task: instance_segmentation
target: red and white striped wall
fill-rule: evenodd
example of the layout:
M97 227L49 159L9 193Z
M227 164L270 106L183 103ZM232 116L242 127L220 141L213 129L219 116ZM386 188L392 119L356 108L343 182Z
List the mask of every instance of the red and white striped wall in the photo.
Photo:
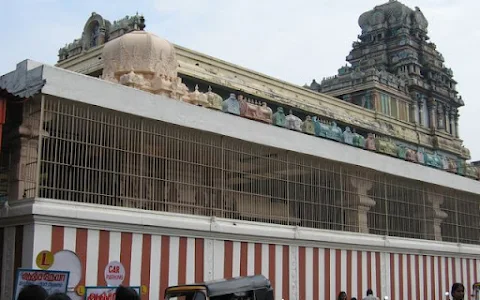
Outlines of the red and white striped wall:
M453 283L460 282L465 285L466 295L472 295L472 284L480 280L479 273L478 259L457 258L421 255L397 254L386 254L387 283L389 283L391 299L445 299L445 292L449 292Z
M126 271L126 279L124 283L135 286L146 285L150 288L143 299L162 299L164 290L167 286L242 275L264 274L270 279L275 291L275 299L296 300L304 300L335 299L340 291L346 291L348 296L360 298L364 296L367 288L371 288L377 296L389 296L392 300L415 299L444 299L443 295L454 282L463 282L470 293L473 282L478 281L478 259L461 258L351 250L262 243L250 241L231 241L218 239L108 231L37 224L34 227L34 242L18 241L24 239L20 233L28 234L28 228L23 229L19 226L4 229L3 268L7 267L8 272L19 266L27 267L28 263L32 264L33 256L44 249L56 252L65 249L76 252L81 261L84 275L80 285L105 285L103 273L109 261L117 260L122 262ZM12 255L22 255L23 262L17 257L12 261L5 260L5 254ZM6 287L10 277L2 274L2 287ZM16 237L11 240L7 239L7 235ZM17 249L12 251L13 242ZM22 253L18 247L24 248ZM25 249L30 246L33 250Z

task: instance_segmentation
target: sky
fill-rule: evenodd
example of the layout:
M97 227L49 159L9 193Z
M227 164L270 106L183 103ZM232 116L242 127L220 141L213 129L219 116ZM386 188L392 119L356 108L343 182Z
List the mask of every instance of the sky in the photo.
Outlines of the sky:
M112 21L137 13L145 15L147 30L174 43L297 85L301 85L336 74L339 67L345 65L345 59L361 31L357 23L360 14L389 0L237 0L131 0L101 1L85 0L81 1L65 0L0 0L0 17L4 42L0 48L0 75L14 70L17 63L27 58L52 65L56 63L59 48L81 36L85 23L93 11ZM452 68L455 79L459 82L457 88L466 105L460 109L460 136L472 155L472 161L480 160L480 140L478 136L480 108L480 101L476 100L477 74L479 64L477 60L480 47L480 21L478 17L480 0L404 0L400 1L412 8L419 6L429 22L429 36L444 57L446 66Z

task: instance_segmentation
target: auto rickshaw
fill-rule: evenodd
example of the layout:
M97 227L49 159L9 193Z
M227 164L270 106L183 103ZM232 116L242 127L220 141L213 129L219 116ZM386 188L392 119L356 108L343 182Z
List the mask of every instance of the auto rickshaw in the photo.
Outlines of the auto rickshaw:
M256 275L252 276L248 276L217 280L200 283L174 286L168 287L165 291L165 300L274 300L274 296L270 281L264 275Z
M473 297L474 300L480 300L480 282L475 282L477 283L474 283L472 287L473 293L472 297Z

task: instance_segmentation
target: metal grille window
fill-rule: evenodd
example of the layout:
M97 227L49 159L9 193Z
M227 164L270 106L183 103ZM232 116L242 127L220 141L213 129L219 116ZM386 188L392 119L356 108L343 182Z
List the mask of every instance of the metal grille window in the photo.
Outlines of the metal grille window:
M42 108L42 130L39 158L36 151L29 152L27 161L40 161L35 196L88 203L121 206L149 210L202 215L323 229L370 233L403 237L479 244L478 196L384 174L372 170L335 162L208 133L75 102L45 96ZM38 121L38 113L25 116ZM30 192L31 184L25 188Z

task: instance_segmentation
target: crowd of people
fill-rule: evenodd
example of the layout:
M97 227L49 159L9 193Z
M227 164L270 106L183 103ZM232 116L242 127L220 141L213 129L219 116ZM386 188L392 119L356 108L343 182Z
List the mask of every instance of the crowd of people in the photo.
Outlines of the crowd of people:
M42 287L38 285L28 285L23 288L20 292L17 300L72 300L67 294L63 293L57 293L50 295L48 295L47 291ZM116 288L116 293L115 300L140 300L140 296L138 294L133 288L120 286Z
M464 300L465 294L465 288L463 284L461 283L454 283L452 286L451 291L448 295L449 297L450 295L452 300ZM379 300L379 298L375 296L374 295L372 290L368 289L366 293L366 297L365 297L361 300ZM338 294L337 300L348 300L348 297L346 292L343 291ZM349 299L352 300L357 300L356 296ZM387 297L383 299L388 299Z

